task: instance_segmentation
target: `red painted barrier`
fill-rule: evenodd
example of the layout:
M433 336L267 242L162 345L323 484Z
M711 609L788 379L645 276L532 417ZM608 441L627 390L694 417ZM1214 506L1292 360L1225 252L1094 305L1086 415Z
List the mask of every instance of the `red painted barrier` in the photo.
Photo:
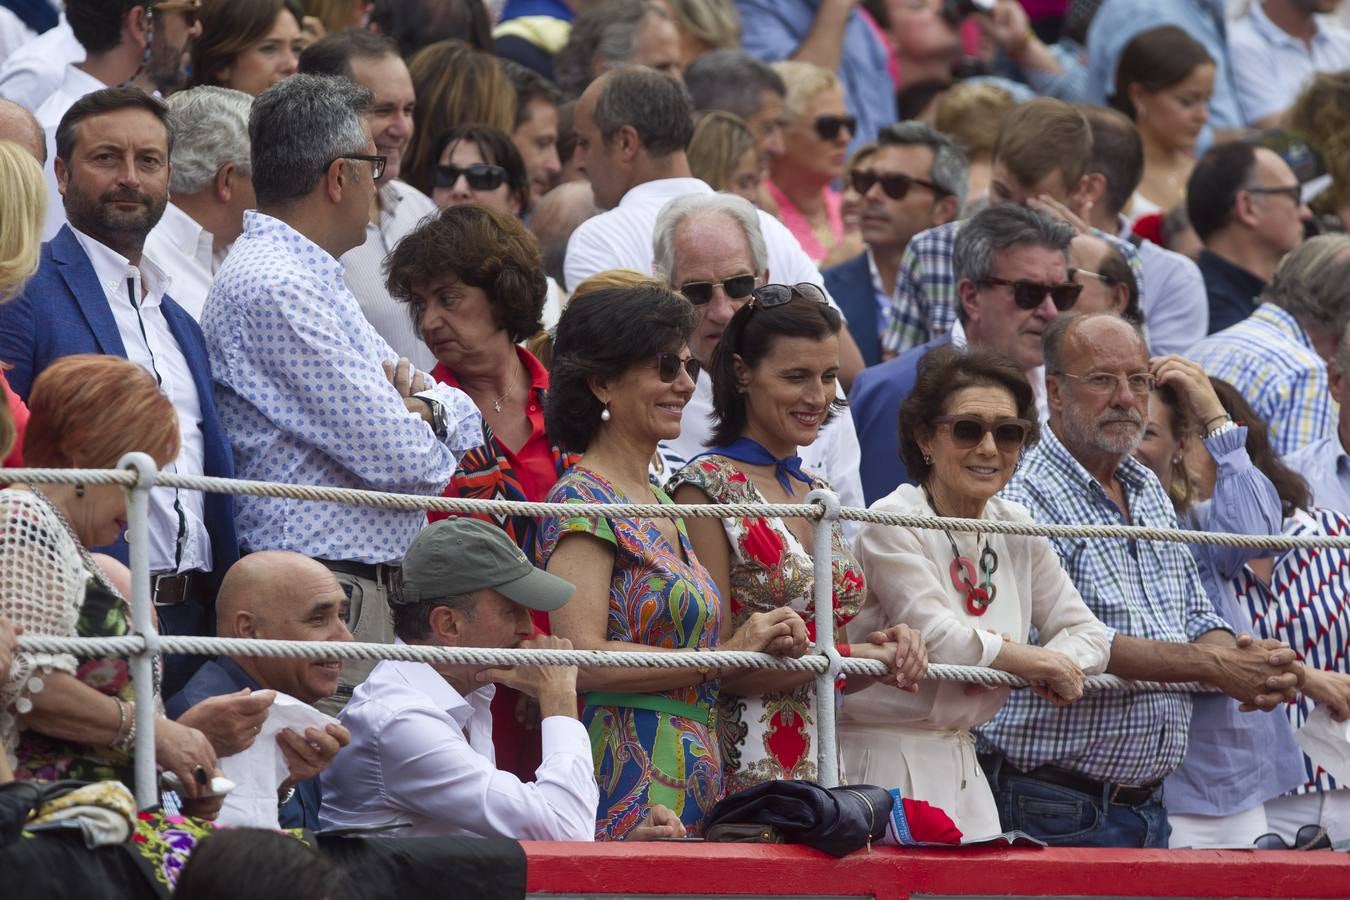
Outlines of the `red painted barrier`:
M1340 852L1040 849L976 848L937 851L886 847L860 851L840 860L801 846L690 843L588 844L524 842L528 862L528 892L542 894L735 896L740 895L847 896L894 900L933 896L994 897L1274 898L1350 898L1350 854Z

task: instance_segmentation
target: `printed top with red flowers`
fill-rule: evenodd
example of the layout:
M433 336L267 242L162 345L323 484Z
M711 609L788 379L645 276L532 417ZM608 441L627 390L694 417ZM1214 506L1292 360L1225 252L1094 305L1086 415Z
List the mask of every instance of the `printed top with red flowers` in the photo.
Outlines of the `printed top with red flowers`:
M719 700L719 728L726 786L729 793L772 779L817 779L816 719L812 707L814 692L809 684L794 690L745 698L723 693ZM801 614L814 641L814 563L808 551L781 519L760 517L722 518L731 554L729 610L733 627L739 627L754 613L787 606ZM701 489L714 503L762 504L768 501L732 458L710 453L697 458L677 473L670 486L671 491L686 483ZM835 626L840 628L858 613L866 594L863 573L836 521L832 535L832 561ZM813 476L813 487L828 488L829 484Z

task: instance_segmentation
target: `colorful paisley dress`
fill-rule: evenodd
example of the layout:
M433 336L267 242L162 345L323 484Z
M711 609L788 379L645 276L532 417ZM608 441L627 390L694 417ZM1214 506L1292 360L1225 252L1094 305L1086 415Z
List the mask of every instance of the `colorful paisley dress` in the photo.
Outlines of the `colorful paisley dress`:
M817 779L818 748L813 686L805 683L794 690L748 698L723 693L719 700L718 721L726 790L730 794L770 779ZM812 557L780 518L722 518L731 550L730 609L734 627L740 627L754 612L765 612L787 605L805 618L810 636L815 640L814 567ZM732 459L714 453L698 457L678 473L669 486L672 491L686 483L701 489L715 503L764 504L766 499ZM832 560L835 628L840 628L857 614L866 595L863 573L844 536L838 521L832 531ZM825 482L813 476L813 488L829 488Z
M619 839L640 822L648 805L657 802L674 810L691 833L697 834L709 810L722 796L722 767L711 717L702 721L661 711L621 706L586 706L581 719L590 735L600 795L596 828L596 839ZM682 522L676 520L681 547L673 547L650 519L573 517L545 519L538 536L540 565L546 565L561 539L572 533L590 534L614 546L615 559L609 598L607 639L668 648L710 648L718 644L723 605L712 577L698 562ZM579 466L567 472L550 493L548 502L587 503L633 503L599 474ZM711 710L717 701L717 681L676 689L655 696ZM670 498L653 486L657 501L670 504Z

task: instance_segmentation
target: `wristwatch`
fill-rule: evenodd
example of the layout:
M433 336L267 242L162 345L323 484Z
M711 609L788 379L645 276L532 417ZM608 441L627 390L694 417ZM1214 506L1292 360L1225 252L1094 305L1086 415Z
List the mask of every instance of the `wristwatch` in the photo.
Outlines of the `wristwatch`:
M427 403L432 413L432 426L434 434L439 438L443 438L447 435L448 429L446 411L443 403L429 392L420 392L413 395Z

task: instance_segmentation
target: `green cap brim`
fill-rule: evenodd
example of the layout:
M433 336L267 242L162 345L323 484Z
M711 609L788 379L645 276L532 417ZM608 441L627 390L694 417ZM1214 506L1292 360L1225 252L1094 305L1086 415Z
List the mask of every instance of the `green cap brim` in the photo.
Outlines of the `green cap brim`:
M502 584L493 586L495 590L517 603L530 609L545 612L551 612L563 606L573 595L575 588L571 583L540 569L531 567L529 572L518 578Z

